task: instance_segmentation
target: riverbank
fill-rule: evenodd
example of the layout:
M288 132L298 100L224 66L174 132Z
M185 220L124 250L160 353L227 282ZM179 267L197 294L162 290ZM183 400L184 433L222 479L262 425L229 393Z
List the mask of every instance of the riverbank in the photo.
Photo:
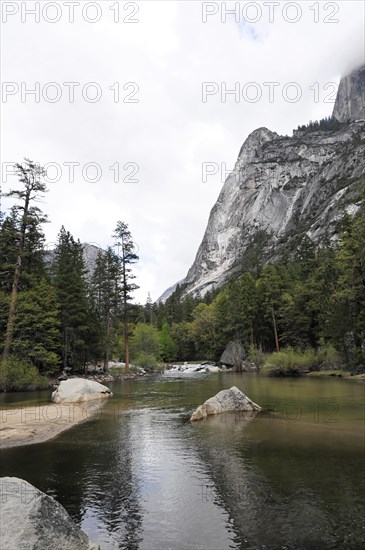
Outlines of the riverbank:
M81 405L72 403L63 405L57 404L51 404L32 406L23 405L10 408L0 407L0 450L6 448L39 443L52 439L61 433L71 428L96 416L103 404L99 402L89 402Z
M348 380L361 381L365 381L365 373L357 374L351 374L350 372L338 369L334 369L332 370L313 371L308 373L307 372L307 376L316 378L321 377L336 377Z

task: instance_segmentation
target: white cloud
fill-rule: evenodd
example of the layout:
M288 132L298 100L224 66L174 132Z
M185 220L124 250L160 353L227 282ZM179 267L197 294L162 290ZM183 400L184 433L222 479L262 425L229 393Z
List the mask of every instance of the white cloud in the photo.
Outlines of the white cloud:
M364 3L358 2L326 3L339 6L338 23L324 23L322 18L332 16L320 2L319 22L315 24L309 2L299 2L303 16L295 25L284 20L279 9L273 24L268 21L267 14L256 24L236 23L230 15L223 24L218 14L201 23L202 2L160 1L139 2L138 24L113 23L111 7L115 2L101 2L103 15L99 23L91 24L76 16L73 25L67 22L64 15L59 23L21 23L18 14L3 25L2 78L4 82L26 82L29 87L35 83L59 82L65 95L64 82L80 81L74 104L70 104L64 95L59 103L35 102L29 97L26 103L21 103L18 94L2 104L2 162L19 161L26 155L42 163L76 161L82 166L89 162L97 162L104 173L99 183L83 181L80 166L73 183L68 181L66 167L60 182L50 185L44 208L52 222L45 227L48 241L54 241L62 223L79 239L107 246L111 241L111 235L118 219L128 222L140 250L141 260L138 270L138 299L143 302L149 290L154 300L169 286L184 276L190 266L202 238L209 214L222 185L220 174L210 177L207 183L202 183L202 162L224 163L228 169L233 167L242 143L249 133L261 125L287 135L299 124L330 114L334 104L324 103L326 82L338 82L340 75L363 61L363 35ZM226 82L229 90L238 81L242 89L247 82L278 82L274 103L268 102L268 88L264 86L262 99L254 104L241 99L238 103L229 95L225 104L221 102L219 93L202 103L201 82ZM114 103L110 86L119 81L124 95L133 89L123 90L124 82L137 82L139 103ZM109 166L119 162L124 177L129 172L122 167L129 162L139 163L138 183L115 183ZM97 82L104 93L101 101L94 104L80 100L80 89L87 82ZM302 98L297 104L284 101L281 96L285 84L296 81L302 91ZM313 85L318 82L319 102L315 104ZM129 13L121 2L121 17Z

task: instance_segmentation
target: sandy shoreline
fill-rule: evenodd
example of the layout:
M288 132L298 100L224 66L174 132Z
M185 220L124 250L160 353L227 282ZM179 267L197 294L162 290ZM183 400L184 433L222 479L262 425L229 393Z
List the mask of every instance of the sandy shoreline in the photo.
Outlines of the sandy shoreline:
M0 406L0 450L6 448L39 443L52 439L64 431L73 427L94 417L101 409L103 404L99 401L93 401L80 404L71 403L67 404L50 404L31 406L22 405L18 407L8 408Z

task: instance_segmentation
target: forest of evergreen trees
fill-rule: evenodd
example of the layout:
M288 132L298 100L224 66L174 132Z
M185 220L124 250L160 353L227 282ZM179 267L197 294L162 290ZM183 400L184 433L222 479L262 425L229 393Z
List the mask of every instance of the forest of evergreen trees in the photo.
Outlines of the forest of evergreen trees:
M130 314L133 321L132 292L136 287L131 267L138 259L128 226L122 222L117 222L113 237L115 250L111 245L106 251L99 251L93 273L87 272L83 255L83 245L61 226L55 251L46 250L43 224L48 220L42 211L35 205L47 190L43 180L44 173L40 167L28 160L24 164L16 166L20 186L6 194L16 200L8 214L0 213L0 348L1 356L0 387L7 388L39 383L38 374L51 376L63 369L73 372L82 370L88 362L102 362L107 365L112 353L116 353L116 343L120 344L120 334L124 335L122 350L118 348L118 354L126 354L124 342L129 334Z
M346 125L340 122L334 117L326 117L318 121L311 121L306 125L299 125L297 130L306 133L310 133L318 131L323 131L327 132L336 131L340 129Z
M361 209L354 217L346 216L342 222L342 229L338 242L332 243L328 240L315 244L308 238L303 239L300 246L290 257L284 254L273 264L264 264L263 260L230 281L225 287L213 293L208 293L201 299L183 295L183 289L179 288L165 303L150 305L152 322L160 330L166 323L170 330L170 334L175 344L174 355L181 360L206 359L218 360L228 341L241 341L254 358L256 349L268 353L289 347L299 350L311 350L336 349L339 362L351 368L364 368L365 350L365 215Z
M153 303L149 296L144 306L132 303L134 285L132 267L137 259L131 234L124 223L118 222L111 247L99 252L93 273L87 272L83 256L83 246L63 226L60 230L56 247L51 255L46 249L43 228L46 217L34 204L34 198L45 193L41 172L35 173L35 166L29 160L26 167L18 165L20 185L11 194L17 203L0 220L0 349L1 355L0 388L10 388L28 385L36 380L38 375L54 376L66 368L74 372L82 371L88 362L108 364L110 360L126 360L126 351L130 348L132 363L152 369L160 361L218 360L227 343L231 341L241 341L253 358L258 353L278 351L290 347L296 350L334 350L341 363L351 369L364 369L365 351L365 213L363 205L354 217L344 216L338 242L325 241L315 244L305 237L298 248L290 255L282 252L274 263L266 263L258 250L252 265L245 268L224 287L201 297L186 295L183 287L178 287L165 303Z

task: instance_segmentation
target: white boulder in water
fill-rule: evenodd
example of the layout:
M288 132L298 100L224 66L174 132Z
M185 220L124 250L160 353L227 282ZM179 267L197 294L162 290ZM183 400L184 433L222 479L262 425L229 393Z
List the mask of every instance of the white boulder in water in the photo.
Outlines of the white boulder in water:
M206 367L206 372L214 373L221 372L222 368L221 370L218 366L212 365Z
M112 393L109 388L95 381L81 378L72 378L61 382L59 386L52 394L52 401L55 403L77 403L84 402L106 398L112 396Z
M39 490L26 481L15 477L2 477L0 481L1 509L0 520L0 527L1 549L32 550L50 549L55 550L99 550L99 545L90 541L87 536L74 522L62 505L53 498Z
M200 405L192 415L190 421L199 420L205 418L209 415L213 415L228 412L258 412L263 409L255 403L236 387L234 386L229 389L223 390L218 393L214 396L203 403L205 404Z

